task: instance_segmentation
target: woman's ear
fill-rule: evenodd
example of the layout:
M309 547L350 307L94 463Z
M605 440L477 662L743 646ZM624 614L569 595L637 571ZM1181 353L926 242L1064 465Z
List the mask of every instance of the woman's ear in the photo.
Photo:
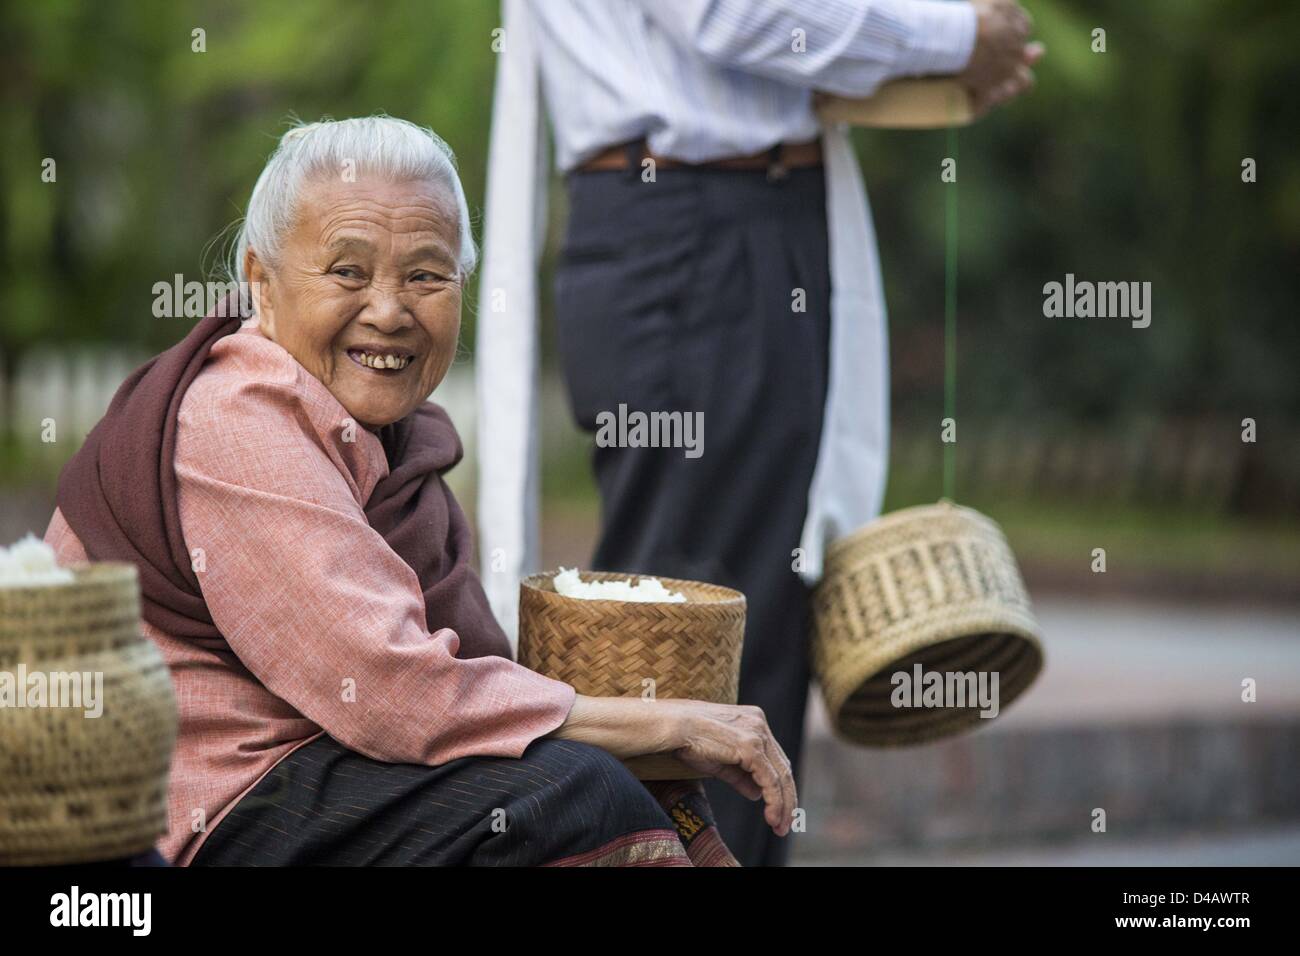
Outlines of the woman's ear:
M249 284L249 295L253 305L260 329L268 338L274 339L275 314L270 275L252 247L246 250L244 261L244 273Z

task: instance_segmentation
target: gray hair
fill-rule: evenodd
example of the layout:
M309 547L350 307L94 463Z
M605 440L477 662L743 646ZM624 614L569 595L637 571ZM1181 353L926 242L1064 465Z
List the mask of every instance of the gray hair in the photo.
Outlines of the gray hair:
M284 133L254 186L229 264L230 275L241 284L248 280L243 268L247 250L253 247L264 261L275 262L283 240L293 225L302 185L313 177L340 175L346 169L378 175L396 182L429 180L444 186L454 195L459 218L458 264L462 278L468 278L477 264L477 250L473 239L468 207L451 148L431 130L400 119L381 115L298 125Z

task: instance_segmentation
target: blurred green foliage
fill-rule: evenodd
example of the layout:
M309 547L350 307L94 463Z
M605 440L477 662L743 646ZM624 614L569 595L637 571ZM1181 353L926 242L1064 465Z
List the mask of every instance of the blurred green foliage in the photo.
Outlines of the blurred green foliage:
M1085 4L1029 0L1038 36L1048 45L1033 94L959 133L958 415L1005 415L1063 425L1216 416L1235 421L1249 415L1274 434L1293 430L1300 412L1296 310L1300 243L1300 144L1295 92L1300 86L1300 5L1284 0L1115 0ZM944 188L937 173L948 146L945 132L875 132L861 136L890 303L896 402L900 411L937 416L942 379ZM1142 331L1114 319L1047 319L1042 315L1043 284L1066 275L1097 281L1151 281L1154 322ZM1092 30L1106 29L1106 53L1092 53ZM1242 182L1242 161L1256 160L1258 182Z
M326 0L299 3L48 0L39 4L7 4L4 16L3 183L0 201L8 279L0 295L4 317L0 345L8 354L39 341L83 339L165 346L182 336L186 319L156 320L151 314L154 282L201 278L216 265L214 238L239 217L258 173L292 115L308 120L385 112L433 127L456 148L468 194L481 202L494 65L490 32L498 23L497 4L483 0L360 3ZM57 183L41 182L41 162L47 156L57 161ZM206 52L193 52L192 30L203 29Z

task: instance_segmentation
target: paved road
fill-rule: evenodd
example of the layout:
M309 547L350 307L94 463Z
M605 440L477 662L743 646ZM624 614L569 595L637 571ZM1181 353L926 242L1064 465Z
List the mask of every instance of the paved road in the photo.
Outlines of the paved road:
M955 850L943 851L927 848L909 852L893 851L844 856L816 856L793 853L792 864L802 866L837 865L866 866L1169 866L1173 867L1236 866L1300 866L1300 825L1276 828L1213 834L1179 834L1136 841L1123 841L1112 835L1100 834L1067 844L1042 847L1002 847L986 850Z

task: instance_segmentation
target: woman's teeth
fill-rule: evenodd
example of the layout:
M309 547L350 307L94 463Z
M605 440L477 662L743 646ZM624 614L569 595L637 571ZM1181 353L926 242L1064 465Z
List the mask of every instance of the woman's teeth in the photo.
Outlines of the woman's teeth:
M377 369L390 369L399 370L404 368L412 361L413 356L380 355L372 353L359 351L350 351L349 355L360 364Z

